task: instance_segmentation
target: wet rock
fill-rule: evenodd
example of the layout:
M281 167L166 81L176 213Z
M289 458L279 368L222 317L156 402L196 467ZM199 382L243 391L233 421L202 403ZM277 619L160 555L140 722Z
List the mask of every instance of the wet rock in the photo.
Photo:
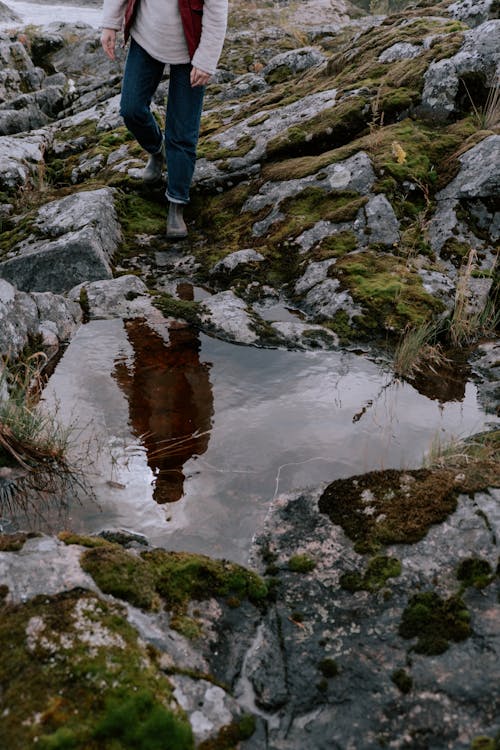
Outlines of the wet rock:
M279 641L279 622L274 612L259 629L255 640L247 657L246 666L246 675L252 684L256 697L257 704L262 708L271 711L278 709L286 703L289 696L286 687L286 676L285 665L282 652L276 646Z
M91 281L111 277L110 260L120 241L121 233L114 206L113 189L103 188L98 190L81 192L51 202L41 207L33 221L33 229L37 232L11 248L8 259L0 264L0 271L3 277L24 291L40 291L65 292L81 281Z
M388 63L406 59L411 59L417 56L423 52L423 48L420 46L405 42L401 42L393 45L382 52L378 57L379 62Z
M338 337L334 332L319 325L288 321L274 322L271 325L285 342L288 348L319 349L331 349L339 345L339 341Z
M233 252L216 263L210 270L210 275L223 274L230 274L237 269L241 269L241 266L245 266L249 264L259 263L265 260L264 256L260 253L251 248Z
M471 27L475 27L490 19L498 18L500 8L498 4L498 0L459 0L448 6L447 11L455 18L466 23Z
M424 77L424 89L422 95L422 112L429 114L434 120L447 120L457 109L457 98L460 78L475 79L490 87L495 84L495 77L500 58L500 20L491 20L466 33L464 39L464 43L460 51L450 58L441 60L430 65Z
M361 309L355 305L348 291L341 289L339 280L329 278L312 287L301 302L301 307L306 311L312 315L314 319L321 320L328 320L335 316L337 312L342 311L346 313L350 319L357 315L361 315Z
M152 305L149 293L146 285L141 279L134 275L124 275L113 279L91 282L84 282L71 289L68 294L69 299L79 302L85 309L90 319L128 318L146 317L152 319L160 317L159 311Z
M477 353L472 362L473 371L477 377L478 398L487 412L498 416L499 412L500 396L500 344L493 342L489 342L480 346Z
M254 329L253 320L244 301L237 297L233 291L228 290L217 294L203 301L201 319L202 323L213 329L224 338L241 343L252 344L257 342L258 336Z
M321 64L326 61L325 57L316 47L304 47L281 53L272 58L263 68L262 73L267 82L279 81L291 75L307 69Z
M54 345L68 340L75 331L81 320L81 311L79 306L58 295L46 294L29 294L19 291L4 279L0 279L0 351L8 353L12 358L19 354L32 338L39 334L43 337L45 344Z
M383 194L378 194L369 200L364 209L366 217L366 228L365 232L369 243L391 246L397 244L400 237L398 220L390 203Z
M19 186L29 186L37 178L39 168L44 164L44 155L50 144L51 138L48 131L41 130L36 133L25 134L17 136L6 136L0 137L0 188L4 190L11 190Z
M196 680L186 675L177 674L171 677L171 682L174 687L174 696L176 700L188 716L196 742L201 742L218 734L222 727L229 725L241 715L241 709L233 698L224 690L220 687L202 679Z

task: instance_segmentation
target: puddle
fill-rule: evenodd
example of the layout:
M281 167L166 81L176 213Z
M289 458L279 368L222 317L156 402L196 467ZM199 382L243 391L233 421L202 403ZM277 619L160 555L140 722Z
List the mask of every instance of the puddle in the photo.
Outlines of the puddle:
M375 469L416 467L437 437L444 441L478 432L494 419L480 410L474 385L467 382L462 400L442 404L419 393L412 386L392 380L392 376L361 355L350 352L301 352L258 349L227 344L181 327L151 329L142 321L100 320L81 327L62 358L44 394L44 401L58 405L60 419L80 425L79 443L91 457L89 476L98 503L86 499L80 504L70 497L63 526L90 533L114 526L145 533L155 545L178 550L184 549L245 562L252 538L264 520L271 498L278 493Z

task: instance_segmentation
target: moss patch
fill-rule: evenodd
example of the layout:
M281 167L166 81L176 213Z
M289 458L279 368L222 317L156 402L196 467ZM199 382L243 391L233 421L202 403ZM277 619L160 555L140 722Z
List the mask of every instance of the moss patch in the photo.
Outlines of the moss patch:
M410 675L403 669L398 669L393 672L391 676L392 681L398 688L402 693L406 694L410 692L413 686L413 681Z
M18 551L22 549L27 539L33 538L39 536L36 532L19 532L18 533L8 534L0 534L0 552L11 552Z
M494 575L491 566L488 561L478 558L468 558L460 562L457 569L457 578L462 584L464 588L473 586L478 589L484 588L492 582Z
M318 667L323 676L328 679L337 676L339 673L339 668L335 660L331 658L325 658L319 663Z
M458 597L451 597L445 600L434 592L425 592L413 596L403 613L398 633L405 639L418 638L413 650L419 653L429 655L438 655L447 650L450 641L457 642L463 641L471 635L470 615L463 601Z
M187 321L197 327L200 323L200 303L188 300L181 300L165 293L153 296L152 300L155 306L159 308L166 317L180 318Z
M54 597L40 596L23 605L3 607L0 619L1 687L2 727L0 731L2 745L12 750L24 750L35 745L46 750L73 748L77 750L113 750L118 747L139 750L165 750L165 743L159 745L159 738L168 728L171 750L190 750L194 748L190 727L182 715L172 709L172 691L170 685L137 640L137 634L124 618L119 607L111 605L88 593L70 592Z
M232 603L246 599L257 605L266 599L268 592L265 582L255 573L235 564L222 560L214 560L203 555L169 552L162 550L145 551L138 555L132 554L115 545L87 550L81 557L81 567L92 576L101 590L145 609L157 609L163 604L173 614L171 625L192 637L198 636L197 623L186 616L187 606L191 600L204 600L213 596L230 598Z
M376 556L369 561L366 571L362 574L356 572L346 573L341 576L340 580L340 584L343 588L352 592L357 591L364 590L372 592L377 591L385 585L389 578L396 577L401 574L401 563L396 557Z
M112 546L112 543L103 538L94 536L88 536L76 534L68 531L63 531L58 534L58 538L66 544L69 545L78 545L89 548L102 547L107 547Z
M308 573L312 571L316 566L315 561L311 559L308 555L303 554L301 555L296 555L291 557L288 562L288 569L293 572L300 573Z
M239 746L239 742L249 739L255 733L255 717L251 715L245 715L238 720L221 728L216 737L212 739L205 740L198 746L198 750L232 750Z

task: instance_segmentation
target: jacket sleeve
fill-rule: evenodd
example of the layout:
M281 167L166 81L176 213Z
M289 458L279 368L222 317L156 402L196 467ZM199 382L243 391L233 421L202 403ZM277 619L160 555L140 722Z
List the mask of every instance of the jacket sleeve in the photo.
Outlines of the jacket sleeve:
M127 0L104 0L101 24L101 28L106 28L118 30L122 29L125 10L127 4Z
M215 71L222 51L227 24L228 6L228 0L204 0L201 38L198 46L192 59L192 65L212 75Z

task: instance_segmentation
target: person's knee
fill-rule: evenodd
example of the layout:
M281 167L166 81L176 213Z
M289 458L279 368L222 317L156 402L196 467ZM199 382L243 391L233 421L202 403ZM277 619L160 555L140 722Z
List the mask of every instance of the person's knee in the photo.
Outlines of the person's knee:
M138 107L137 104L132 101L121 101L120 114L127 127L131 126L144 124L148 118L148 112L142 107Z

